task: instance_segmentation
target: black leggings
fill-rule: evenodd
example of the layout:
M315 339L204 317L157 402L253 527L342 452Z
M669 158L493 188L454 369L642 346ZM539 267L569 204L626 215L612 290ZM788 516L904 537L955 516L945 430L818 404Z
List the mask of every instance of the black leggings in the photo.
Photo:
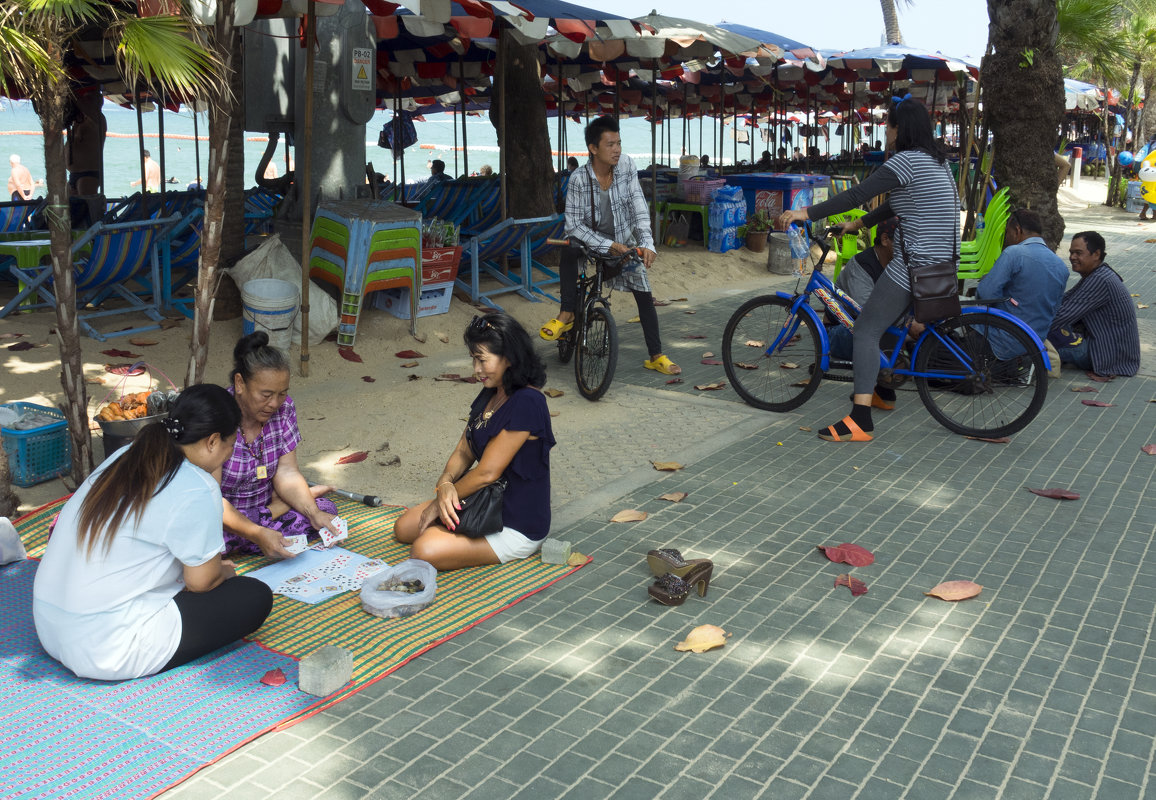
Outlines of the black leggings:
M562 248L559 266L560 290L560 312L576 313L577 305L578 263L577 251L571 248ZM649 357L663 353L660 337L657 314L653 301L652 293L633 291L648 353Z
M208 592L181 591L174 598L182 619L181 639L175 654L160 671L164 672L187 663L256 631L263 623L271 611L273 599L271 589L261 581L248 577L232 577Z

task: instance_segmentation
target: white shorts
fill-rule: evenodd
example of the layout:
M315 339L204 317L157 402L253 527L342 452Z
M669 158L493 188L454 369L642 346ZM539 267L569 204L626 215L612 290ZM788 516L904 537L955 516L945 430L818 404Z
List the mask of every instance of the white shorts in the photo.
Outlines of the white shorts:
M542 541L530 539L520 532L510 527L504 527L501 531L484 537L501 563L506 563L510 561L529 557L540 549Z

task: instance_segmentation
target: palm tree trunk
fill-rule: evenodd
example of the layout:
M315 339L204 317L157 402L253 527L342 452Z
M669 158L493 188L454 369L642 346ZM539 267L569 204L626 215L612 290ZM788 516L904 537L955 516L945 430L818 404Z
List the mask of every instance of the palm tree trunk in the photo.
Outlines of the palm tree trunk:
M903 40L899 25L897 9L895 0L880 0L884 21L886 38L888 44L903 44Z
M46 218L49 226L57 324L55 330L60 351L61 381L64 397L63 409L71 439L71 478L78 486L92 469L92 447L87 410L87 397L83 374L75 281L71 250L71 221L69 211L63 130L64 116L69 90L68 82L58 82L46 93L40 113L43 129L47 196Z
M1107 197L1104 205L1111 206L1122 204L1123 198L1117 196L1121 187L1121 168L1114 158L1112 160L1112 170L1108 188ZM1139 79L1141 63L1138 59L1134 63L1128 93L1128 97L1126 105L1128 109L1128 124L1125 128L1125 135L1129 129L1135 129L1135 112L1134 107L1135 89ZM1138 143L1138 139L1133 141Z
M1044 240L1051 248L1057 247L1063 235L1064 223L1057 209L1058 176L1054 161L1053 145L1064 111L1064 94L1061 67L1056 48L1058 28L1056 0L988 0L991 60L984 70L984 108L994 136L993 173L998 185L1009 186L1014 206L1030 207L1042 215Z
M498 144L503 149L507 185L518 189L508 195L508 216L515 218L530 218L553 214L553 172L544 94L542 90L538 57L539 51L535 45L518 45L509 37L503 36L499 44L503 51L498 60L499 69L503 70L504 90L500 96L496 94L491 105L490 118L498 133ZM499 125L501 113L505 115L505 126ZM511 134L503 137L503 130Z
M189 386L203 381L208 357L208 347L215 300L214 295L218 279L217 270L221 257L225 223L225 211L228 200L228 183L227 178L232 140L231 130L236 111L237 97L226 91L214 99L209 108L209 157L204 216L201 238L200 261L195 292L195 313L185 385ZM213 37L213 46L224 65L225 84L231 86L234 73L237 35L233 21L235 0L224 0L219 4ZM232 215L243 218L243 213Z

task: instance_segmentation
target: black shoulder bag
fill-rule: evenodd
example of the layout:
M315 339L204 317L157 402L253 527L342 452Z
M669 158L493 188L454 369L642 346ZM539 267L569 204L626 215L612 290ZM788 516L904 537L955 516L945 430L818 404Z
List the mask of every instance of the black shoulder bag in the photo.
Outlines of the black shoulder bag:
M947 260L917 267L912 264L906 248L906 234L901 232L901 247L910 278L914 320L924 324L934 322L961 314L958 284L958 252L954 244L958 236L958 214L957 210L953 238L952 258Z
M459 522L453 532L472 538L481 538L503 530L503 514L504 492L508 483L504 477L483 487L468 497L460 499L461 508L457 513ZM466 437L476 461L481 459L475 448L472 434L474 419L467 423Z

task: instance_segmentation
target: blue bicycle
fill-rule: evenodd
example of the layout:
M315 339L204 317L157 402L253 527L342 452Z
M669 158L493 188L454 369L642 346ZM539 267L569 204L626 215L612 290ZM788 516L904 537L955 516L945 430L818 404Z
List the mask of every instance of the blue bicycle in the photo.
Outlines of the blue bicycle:
M996 439L1020 431L1037 416L1046 398L1049 361L1043 343L1021 320L999 309L983 305L966 305L961 315L930 324L909 343L908 335L913 319L910 310L887 330L880 354L880 383L895 388L912 378L922 401L936 421L957 434ZM821 269L830 244L826 237L811 236L823 252L802 292L758 296L740 306L725 325L722 354L727 377L744 401L757 408L780 412L796 409L815 394L824 376L848 381L851 362L832 359L827 329L819 316L825 307L839 324L851 329L860 309L853 299L838 289ZM812 298L823 304L816 310Z

